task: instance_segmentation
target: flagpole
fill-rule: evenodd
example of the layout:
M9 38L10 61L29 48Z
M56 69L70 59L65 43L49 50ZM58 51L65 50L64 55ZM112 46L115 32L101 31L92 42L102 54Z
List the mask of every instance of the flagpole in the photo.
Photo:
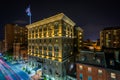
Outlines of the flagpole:
M31 16L30 14L29 20L29 24L31 24Z

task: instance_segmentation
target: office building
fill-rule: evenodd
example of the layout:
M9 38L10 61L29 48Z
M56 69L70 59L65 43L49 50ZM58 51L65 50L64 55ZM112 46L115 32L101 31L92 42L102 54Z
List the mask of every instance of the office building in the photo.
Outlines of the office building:
M31 24L26 26L28 29L28 52L30 63L33 67L37 66L40 67L42 66L43 75L49 80L49 79L54 80L66 80L66 69L68 62L72 62L74 60L72 54L73 56L73 46L74 32L74 28L75 24L72 20L62 13L58 14L48 18L42 20Z
M4 47L4 41L0 41L0 53L4 53L5 50L4 49L5 45Z
M23 45L24 45L24 46L26 49L27 51L27 42L28 44L27 39L27 28L18 26L17 24L6 24L5 27L5 51L9 51L12 52L15 57L16 57L17 59L20 54L20 50L19 52L20 48L17 48L18 44L20 45L18 46Z
M106 60L107 63L105 64L110 65L107 67L112 68L113 68L117 70L120 70L119 68L120 66L120 35L119 37L120 33L120 27L118 26L114 26L116 27L108 27L103 29L100 33L100 43L101 47L104 52L106 57L107 57Z
M119 37L120 33L120 27L116 26L118 27L114 26L116 27L108 27L103 29L100 33L100 46L104 48L120 48L120 35Z

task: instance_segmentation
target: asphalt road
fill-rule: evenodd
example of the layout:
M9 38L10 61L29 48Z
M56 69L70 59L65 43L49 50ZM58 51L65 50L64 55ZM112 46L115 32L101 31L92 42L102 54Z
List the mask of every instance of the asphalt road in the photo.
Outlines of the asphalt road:
M0 60L0 80L31 80L27 74L14 66L14 65L7 63L1 59Z

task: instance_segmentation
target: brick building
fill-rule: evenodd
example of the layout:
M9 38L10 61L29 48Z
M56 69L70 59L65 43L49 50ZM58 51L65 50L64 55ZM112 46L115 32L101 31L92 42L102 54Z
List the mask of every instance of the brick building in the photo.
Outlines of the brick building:
M120 80L120 70L119 70L114 67L109 67L109 65L107 65L106 58L107 58L104 53L105 52L101 52L85 51L81 51L79 58L76 60L78 60L76 64L77 80Z
M6 24L5 27L5 51L10 51L8 50L12 51L12 52L14 56L14 57L18 58L19 54L20 56L20 51L21 47L19 46L23 45L24 45L24 46L26 49L27 51L27 43L28 45L27 38L27 28L19 26L16 24Z

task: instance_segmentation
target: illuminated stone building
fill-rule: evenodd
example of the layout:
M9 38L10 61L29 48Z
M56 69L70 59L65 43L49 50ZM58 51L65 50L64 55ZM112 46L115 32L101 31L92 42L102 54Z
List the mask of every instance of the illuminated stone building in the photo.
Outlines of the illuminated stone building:
M43 75L45 75L48 80L50 79L53 80L66 80L66 70L67 62L71 62L72 59L73 61L73 45L74 33L74 29L75 23L70 19L62 13L56 15L42 20L31 24L26 26L28 29L28 52L30 60L30 65L34 66L32 67L38 66L38 67L42 66Z
M18 43L20 45L24 45L24 46L26 49L27 51L27 42L28 44L27 39L27 28L18 26L19 25L13 24L6 24L5 27L5 51L9 51L9 50L13 51L15 57L18 57L20 54L20 50L19 52L20 48L18 51L17 45L18 47Z

